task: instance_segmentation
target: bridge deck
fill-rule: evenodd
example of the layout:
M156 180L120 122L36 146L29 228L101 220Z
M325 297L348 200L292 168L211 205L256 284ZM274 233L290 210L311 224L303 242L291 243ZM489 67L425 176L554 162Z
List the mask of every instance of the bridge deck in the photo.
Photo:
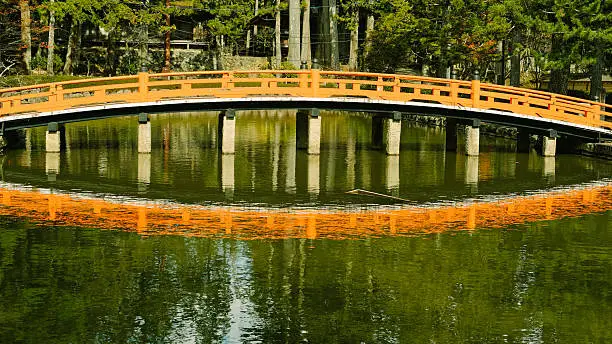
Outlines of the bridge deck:
M290 107L286 98L291 97L296 106L325 105L321 107L371 111L423 111L427 114L480 118L492 122L557 129L567 125L571 130L588 131L595 135L612 137L612 120L608 117L612 112L612 106L586 100L539 91L482 83L478 80L466 81L403 75L302 70L296 71L224 71L156 74L142 73L132 76L79 80L6 89L0 90L0 120L6 130L40 125L50 121L74 121L136 112L171 106L173 111L195 109L216 109L220 107L267 108L272 106ZM104 110L117 109L113 114L103 114ZM260 99L256 103L240 101L246 99ZM262 105L263 99L271 105Z

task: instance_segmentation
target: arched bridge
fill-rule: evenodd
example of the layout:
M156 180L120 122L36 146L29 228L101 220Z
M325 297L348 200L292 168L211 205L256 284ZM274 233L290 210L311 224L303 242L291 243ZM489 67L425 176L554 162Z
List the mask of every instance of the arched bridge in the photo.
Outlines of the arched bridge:
M309 153L318 153L318 139L320 124L317 109L333 109L376 113L372 137L386 147L389 154L397 154L399 150L399 123L402 113L446 116L448 120L447 149L456 148L455 124L467 124L466 152L470 155L478 154L478 128L481 121L517 127L526 135L541 134L545 137L544 154L554 153L555 139L559 134L595 141L604 138L612 138L612 121L606 116L612 114L612 106L600 103L544 92L482 83L478 80L467 81L402 75L305 70L293 71L224 71L156 74L143 73L131 76L79 80L5 89L0 90L0 121L2 132L48 124L47 151L59 150L59 137L55 140L53 135L62 123L133 114L140 114L141 135L146 141L148 118L141 113L211 110L310 109L304 116L298 115L298 144L308 149ZM225 153L233 153L234 110L219 118L223 129L222 148ZM149 148L144 141L138 151L146 152Z

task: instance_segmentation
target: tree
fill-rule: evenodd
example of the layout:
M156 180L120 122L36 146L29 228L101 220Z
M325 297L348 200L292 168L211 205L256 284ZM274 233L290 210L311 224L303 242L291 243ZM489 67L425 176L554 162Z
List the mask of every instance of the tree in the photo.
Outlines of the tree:
M31 47L32 43L31 36L31 14L29 0L19 0L19 4L21 17L21 38L22 60L23 68L26 74L31 74L31 54L32 52Z
M328 11L329 19L329 26L330 48L330 66L332 70L340 70L339 52L338 31L337 25L338 11L337 0L328 0L329 12Z
M54 60L55 54L54 56L55 42L55 11L53 7L54 0L50 0L49 17L49 28L48 45L47 68L47 73L50 75L54 75Z
M288 52L288 62L292 64L295 68L300 66L300 59L301 51L300 40L301 36L300 31L301 18L300 13L300 0L289 0L289 34L288 43L289 47Z
M275 45L274 43L275 51L275 58L273 64L273 68L279 68L282 60L281 43L281 0L276 0L275 15Z
M305 61L308 66L312 65L311 64L311 45L310 14L310 4L311 4L310 0L303 0L304 7L302 29L301 52L301 61Z

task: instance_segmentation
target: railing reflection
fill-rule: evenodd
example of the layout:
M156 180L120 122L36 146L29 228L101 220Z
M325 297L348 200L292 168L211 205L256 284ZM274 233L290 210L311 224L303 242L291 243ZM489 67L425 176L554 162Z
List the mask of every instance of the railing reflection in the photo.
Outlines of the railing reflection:
M209 207L190 205L163 205L148 200L146 204L118 203L84 195L50 194L23 188L8 187L0 188L1 200L0 215L22 217L39 224L132 231L145 235L179 235L201 237L220 237L229 236L240 239L285 238L323 238L336 239L389 236L406 236L442 232L450 230L469 230L489 228L502 228L522 223L578 216L612 209L612 184L561 191L554 191L531 196L521 196L496 201L464 203L434 207L371 208L358 210L312 209L233 207Z

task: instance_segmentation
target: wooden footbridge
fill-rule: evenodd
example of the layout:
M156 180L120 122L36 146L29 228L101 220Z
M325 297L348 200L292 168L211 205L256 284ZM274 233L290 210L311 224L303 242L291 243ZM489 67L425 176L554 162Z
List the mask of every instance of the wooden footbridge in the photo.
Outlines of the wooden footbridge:
M143 127L139 132L142 138L139 152L150 152L150 131L147 127L150 113L208 110L224 111L220 119L223 134L221 147L224 153L233 153L235 110L292 109L309 109L304 118L298 117L298 141L313 154L319 153L320 121L318 109L332 109L375 113L374 130L383 131L372 135L380 139L388 154L398 154L401 113L444 116L449 119L448 149L456 147L454 130L457 124L467 124L466 154L478 155L478 129L480 121L517 127L527 134L541 134L548 140L543 151L544 155L554 155L555 140L558 134L594 141L612 137L611 105L539 91L482 83L478 80L467 81L403 75L300 70L296 71L224 71L156 74L143 73L131 76L79 80L5 89L0 89L0 123L3 135L13 130L37 126L48 125L47 151L59 150L59 137L53 137L63 123L137 114Z

